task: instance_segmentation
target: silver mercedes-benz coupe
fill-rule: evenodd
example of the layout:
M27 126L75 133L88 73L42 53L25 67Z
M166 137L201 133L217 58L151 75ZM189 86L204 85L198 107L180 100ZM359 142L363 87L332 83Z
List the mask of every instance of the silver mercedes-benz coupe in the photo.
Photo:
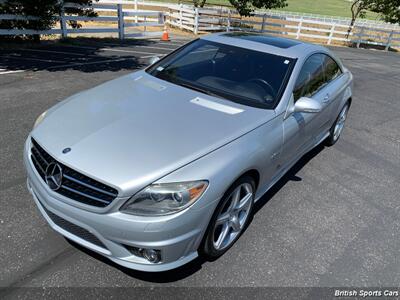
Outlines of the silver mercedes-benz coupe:
M38 117L25 145L24 160L28 176L27 185L40 211L52 228L71 240L107 257L121 266L144 271L163 271L178 267L194 259L200 254L209 259L219 257L234 244L250 221L254 204L275 183L306 153L322 142L332 146L340 137L352 99L352 75L332 52L323 47L292 40L251 33L220 33L205 36L189 43L142 70L124 76L72 96L51 108Z

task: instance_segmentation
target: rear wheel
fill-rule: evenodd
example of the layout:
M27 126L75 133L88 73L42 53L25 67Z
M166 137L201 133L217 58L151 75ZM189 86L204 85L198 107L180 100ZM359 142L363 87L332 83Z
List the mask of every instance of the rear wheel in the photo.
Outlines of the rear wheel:
M253 178L249 176L244 176L234 183L230 189L226 193L222 200L219 204L210 222L203 242L200 249L205 256L211 259L216 258L224 253L233 245L243 232L251 218L254 201L255 187L255 183Z
M326 141L326 145L330 146L334 145L339 139L344 127L348 112L349 107L349 103L346 103L339 114L335 122L332 126L330 130L330 134Z

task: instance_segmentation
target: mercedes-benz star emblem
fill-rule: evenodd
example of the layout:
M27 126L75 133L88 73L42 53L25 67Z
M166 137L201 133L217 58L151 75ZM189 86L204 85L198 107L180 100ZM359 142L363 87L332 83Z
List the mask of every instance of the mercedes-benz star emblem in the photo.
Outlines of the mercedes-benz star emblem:
M45 180L49 187L53 190L57 190L61 187L62 183L62 169L60 165L54 162L51 162L47 167L45 173Z

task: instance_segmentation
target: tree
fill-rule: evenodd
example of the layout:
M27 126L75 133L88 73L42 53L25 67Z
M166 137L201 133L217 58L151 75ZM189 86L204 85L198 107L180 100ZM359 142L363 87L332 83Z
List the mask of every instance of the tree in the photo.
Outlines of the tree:
M266 9L279 8L287 6L286 0L229 0L230 4L236 9L241 16L250 16L251 12L256 8L264 8ZM206 0L193 0L194 6L197 7L202 7L206 4Z
M206 2L206 0L193 0L193 3L195 7L204 7L204 6Z
M360 17L362 18L365 17L367 10L370 10L372 6L376 1L377 0L353 0L353 2L351 6L351 20L347 33L347 38L349 37L357 18Z
M376 1L378 2L372 9L372 11L379 13L380 13L383 20L390 23L395 23L400 24L400 0L387 0L383 1Z
M58 20L58 16L60 16L64 2L57 0L7 0L0 4L0 14L8 14L37 17L39 19L19 20L6 20L0 21L0 28L5 29L22 29L45 30L52 28ZM91 9L92 0L69 0L68 3L76 3L78 7L66 8L65 12L79 15L94 16L97 14ZM73 27L81 27L75 20L68 23ZM37 35L33 37L36 41L41 36ZM84 5L88 8L80 8L79 5Z
M262 8L266 9L279 8L287 6L286 0L229 0L229 1L235 8L239 13L242 16L250 16L251 12L256 8L260 9Z
M351 7L351 11L352 17L350 25L348 30L347 37L348 38L351 32L357 18L359 17L363 18L368 10L381 14L382 19L388 22L395 23L400 23L400 0L353 0Z

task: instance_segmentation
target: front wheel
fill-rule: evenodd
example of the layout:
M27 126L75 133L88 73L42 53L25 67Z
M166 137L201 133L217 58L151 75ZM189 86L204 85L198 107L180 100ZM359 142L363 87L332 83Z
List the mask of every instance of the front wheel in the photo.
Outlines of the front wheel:
M338 141L341 134L343 130L347 116L349 108L349 103L346 103L339 114L335 122L331 127L329 136L326 141L326 145L328 146L332 146L333 145Z
M254 202L255 190L255 181L249 176L245 176L236 181L226 193L222 200L219 204L210 222L203 242L200 249L205 256L210 259L214 259L220 256L228 250L236 241L240 236L247 225L251 217Z

